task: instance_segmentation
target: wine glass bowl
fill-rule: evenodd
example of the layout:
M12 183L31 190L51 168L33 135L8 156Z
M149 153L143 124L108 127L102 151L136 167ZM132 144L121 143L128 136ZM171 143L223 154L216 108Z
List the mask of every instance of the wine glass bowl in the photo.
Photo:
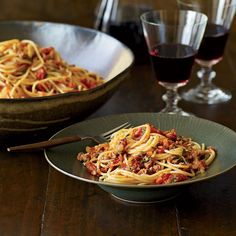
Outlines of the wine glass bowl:
M147 12L141 15L141 19L144 36L145 37L153 69L157 80L160 85L164 87L167 91L162 97L166 104L166 107L161 112L185 115L191 115L177 106L180 97L178 94L177 89L187 84L190 77L193 63L202 39L207 21L207 16L201 13L192 11L178 11L158 10Z
M197 76L200 80L200 84L195 88L190 89L182 94L183 99L185 100L202 104L215 104L219 103L226 102L231 99L232 95L230 91L217 87L212 81L216 76L216 72L211 68L216 64L220 62L223 58L224 51L229 35L230 28L235 12L235 0L178 0L178 3L180 10L191 10L201 12L208 16L208 21L204 35L197 55L195 61L202 68L197 72Z

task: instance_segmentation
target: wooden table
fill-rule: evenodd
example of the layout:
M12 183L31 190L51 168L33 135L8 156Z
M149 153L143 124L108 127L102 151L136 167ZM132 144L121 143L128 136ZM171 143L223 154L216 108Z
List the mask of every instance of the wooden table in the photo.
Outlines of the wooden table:
M236 234L236 167L220 176L207 181L192 185L177 199L168 203L144 205L127 204L116 200L95 185L86 183L73 179L58 172L49 166L44 157L43 152L14 154L1 150L0 155L0 236L37 235L56 236L63 235L104 236L108 235L119 236L131 235L136 236L160 236L164 235L181 236L232 236ZM134 65L130 75L111 99L88 119L105 115L129 112L157 112L164 106L161 97L164 90L156 84L149 64L145 65ZM199 105L182 101L179 103L185 110L193 113L200 117L215 121L236 130L236 32L234 24L227 46L224 59L220 64L216 66L217 76L215 81L218 85L230 90L233 94L232 100L226 103L217 105ZM195 66L189 88L198 82L195 75L198 66Z

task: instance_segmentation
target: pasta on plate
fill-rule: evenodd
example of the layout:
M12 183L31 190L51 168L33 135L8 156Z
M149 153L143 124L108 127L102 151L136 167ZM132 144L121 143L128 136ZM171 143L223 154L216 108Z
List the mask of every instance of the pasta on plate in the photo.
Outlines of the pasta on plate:
M190 138L181 136L177 134L175 129L164 131L157 128L150 124L144 124L132 128L122 129L112 135L111 140L105 143L99 144L93 147L86 147L86 152L78 153L77 159L82 162L90 174L95 176L99 176L99 180L112 183L127 184L141 184L145 185L152 184L165 184L183 181L205 172L216 156L216 150L212 147L197 143Z
M41 47L31 40L23 40L14 39L0 42L0 98L19 98L32 97L49 96L62 93L81 91L91 89L103 83L102 79L98 74L87 71L87 70L74 65L70 65L62 59L59 53L52 47Z

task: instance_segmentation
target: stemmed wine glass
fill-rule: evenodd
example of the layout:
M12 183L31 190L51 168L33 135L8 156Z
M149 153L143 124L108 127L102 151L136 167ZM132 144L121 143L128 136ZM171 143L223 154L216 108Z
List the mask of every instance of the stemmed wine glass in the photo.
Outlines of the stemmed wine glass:
M165 87L167 91L162 97L166 104L166 107L161 112L185 115L191 115L177 106L177 104L180 99L177 90L180 87L186 85L190 77L196 54L201 42L207 22L207 16L198 12L181 10L181 11L176 10L172 11L166 10L159 10L147 12L141 15L141 19L143 30L152 64L152 67L155 73L157 81L161 86Z
M225 46L229 35L229 31L235 12L235 0L178 0L178 3L180 10L191 10L201 12L208 16L208 21L204 36L196 58L196 62L201 66L201 69L196 73L201 82L196 88L191 89L187 91L182 94L183 99L189 101L204 104L215 104L228 101L232 98L231 92L218 87L212 83L213 78L216 76L216 72L211 68L217 63L222 60Z

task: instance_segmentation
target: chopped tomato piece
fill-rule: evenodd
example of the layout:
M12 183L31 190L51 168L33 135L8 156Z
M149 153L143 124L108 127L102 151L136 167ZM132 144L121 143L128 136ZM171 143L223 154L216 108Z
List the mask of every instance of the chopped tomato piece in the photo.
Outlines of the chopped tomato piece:
M91 79L91 81L86 79L82 79L81 81L86 88L89 89L96 87L97 85L96 81L92 81Z
M97 171L96 167L93 163L89 162L86 162L85 166L87 167L88 171L91 175L95 175L93 176L97 175Z
M165 132L165 136L170 139L174 141L175 141L177 137L176 131L177 130L173 129L167 132Z
M43 85L39 84L37 86L38 91L46 92L45 91L45 87L44 89Z
M44 79L46 76L46 72L44 68L43 67L39 69L36 71L36 78L40 80Z
M41 53L42 53L46 55L50 54L50 52L54 49L51 47L46 47L48 48L43 48L41 49Z
M140 138L142 135L143 131L141 127L137 128L139 129L134 130L133 137L136 138Z
M166 184L171 182L173 178L173 175L171 174L163 174L162 176L158 177L155 181L156 184Z

